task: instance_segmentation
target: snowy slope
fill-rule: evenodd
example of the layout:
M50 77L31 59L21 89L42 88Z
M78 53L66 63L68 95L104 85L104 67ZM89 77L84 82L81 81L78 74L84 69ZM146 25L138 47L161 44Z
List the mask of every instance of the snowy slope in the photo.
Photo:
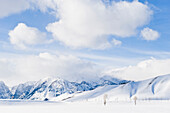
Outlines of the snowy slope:
M103 101L103 97L106 93L108 95L108 99L111 101L125 100L129 100L134 98L134 96L138 98L139 99L152 99L156 100L161 99L170 99L170 75L163 75L165 76L160 76L150 79L136 82L132 81L126 84L118 85L107 85L103 86L91 91L85 92L78 94L76 94L66 101L72 101L89 100L94 100Z

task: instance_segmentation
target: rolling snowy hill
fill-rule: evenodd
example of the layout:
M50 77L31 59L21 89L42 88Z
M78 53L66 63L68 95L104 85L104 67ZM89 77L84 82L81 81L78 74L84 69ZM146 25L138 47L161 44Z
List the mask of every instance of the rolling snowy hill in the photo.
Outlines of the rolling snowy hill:
M94 100L103 101L103 95L106 94L108 95L108 99L111 101L125 100L129 100L134 98L135 97L139 98L137 99L157 100L163 100L170 99L170 75L163 75L165 76L160 76L150 79L142 81L138 81L136 82L132 81L126 84L118 85L106 85L102 87L100 87L92 91L84 92L80 94L76 94L72 97L75 97L68 100L68 101L72 101L87 100Z

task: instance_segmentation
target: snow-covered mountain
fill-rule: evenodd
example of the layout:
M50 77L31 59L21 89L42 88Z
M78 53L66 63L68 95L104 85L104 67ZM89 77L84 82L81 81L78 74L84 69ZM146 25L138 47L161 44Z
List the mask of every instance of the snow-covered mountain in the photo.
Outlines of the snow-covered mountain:
M34 100L38 99L39 100L43 100L46 98L52 98L56 97L65 93L70 94L76 93L79 92L79 93L82 92L97 89L95 88L100 87L106 85L117 85L124 84L130 81L115 79L117 78L107 77L106 76L99 79L99 80L94 82L90 82L82 81L81 83L73 82L69 82L69 81L57 78L57 79L48 78L42 79L36 82L28 82L23 84L19 84L19 85L12 88L13 96L14 94L14 99L29 99Z
M135 82L135 81L120 80L109 76L105 76L95 81L91 82L83 81L79 83L75 82L69 82L69 81L58 78L55 79L51 78L47 78L34 82L29 82L21 84L18 85L11 88L11 92L9 89L3 82L0 82L0 98L3 99L8 99L12 98L17 99L21 99L42 100L49 100L66 101L70 101L91 100L103 100L103 95L107 94L110 101L111 100L127 100L131 99L135 96L139 99L170 99L170 75L165 75L163 76L159 76L151 79L140 81Z
M8 87L6 86L4 82L0 81L0 99L10 99L12 96L12 94Z
M25 95L26 97L29 93L30 95L30 92L32 88L33 86L34 88L35 82L25 82L27 83L20 84L11 88L11 92L13 93L13 98L16 99L25 99Z

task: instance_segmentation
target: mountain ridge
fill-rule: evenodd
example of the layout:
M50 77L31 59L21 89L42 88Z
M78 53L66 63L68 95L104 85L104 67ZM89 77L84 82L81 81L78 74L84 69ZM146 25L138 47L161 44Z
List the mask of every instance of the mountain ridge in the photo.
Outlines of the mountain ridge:
M38 81L32 82L28 82L20 84L11 88L11 90L2 82L0 82L0 99L20 99L41 100L45 100L64 101L68 101L91 100L102 100L104 94L107 94L110 100L127 100L131 99L136 96L139 99L170 99L170 75L162 75L164 76L159 76L145 80L139 81L132 81L122 80L108 76L101 77L98 81L91 82L85 81L79 82L72 82L59 78L48 78L42 79Z
M40 79L39 81L33 82L28 82L20 84L11 88L11 93L12 91L13 95L11 98L16 99L24 99L39 100L43 100L46 98L56 97L62 94L66 93L70 94L78 92L82 92L96 89L98 87L106 85L118 85L123 84L128 82L130 81L125 80L121 80L116 78L110 77L111 78L106 77L102 77L96 82L97 81L92 82L84 81L77 83L79 82L72 82L59 78L50 78Z

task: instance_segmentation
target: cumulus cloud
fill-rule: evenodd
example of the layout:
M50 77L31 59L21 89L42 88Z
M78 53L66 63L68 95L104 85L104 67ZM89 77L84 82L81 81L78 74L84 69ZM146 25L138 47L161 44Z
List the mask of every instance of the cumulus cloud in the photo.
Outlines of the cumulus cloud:
M106 8L106 4L103 3L102 0L65 0L67 1L61 0L54 0L56 5L57 5L57 14L59 15L60 19L60 20L53 23L51 23L46 27L47 31L51 32L56 40L60 41L62 44L75 48L82 48L103 49L111 46L110 42L108 42L107 37L108 35L112 35L122 37L128 37L136 34L136 30L137 28L147 24L149 21L152 14L152 12L148 6L142 3L137 1L129 2L127 1L113 2L109 5Z
M144 40L152 41L153 40L157 40L159 37L160 36L158 32L147 27L148 28L144 28L141 32L141 36L142 36Z
M5 58L1 57L0 60L0 75L1 79L3 79L9 82L9 84L15 84L22 81L34 80L38 80L42 78L49 77L59 77L68 80L73 81L90 80L96 78L96 77L98 74L99 73L98 68L95 63L85 60L83 60L74 56L70 55L66 56L62 55L55 55L48 53L41 53L38 55L16 56L16 57L9 58Z
M74 48L85 48L100 49L104 49L112 46L111 42L108 41L108 35L112 35L120 37L129 37L136 34L137 28L148 24L153 13L147 5L135 0L131 2L125 1L116 1L118 2L113 1L108 3L101 0L65 0L67 1L61 0L16 0L15 2L10 0L6 0L4 1L0 1L0 18L32 8L36 8L41 10L43 12L47 12L55 14L57 18L60 18L56 22L48 24L47 28L46 26L47 31L52 33L54 38L62 44ZM10 42L24 49L26 44L31 45L28 41L23 41L23 37L21 41L20 39L16 42ZM41 33L40 37L43 35Z
M114 39L112 39L112 42L114 46L119 46L123 43L121 41Z
M40 32L37 28L29 27L23 23L19 23L14 29L15 30L11 30L9 33L10 40L11 44L12 44L22 49L24 49L28 46L26 45L32 45L45 43L47 42L46 37L46 33Z
M0 0L0 18L2 18L8 16L12 14L18 13L30 8L30 5L28 1L26 0Z
M160 60L158 60L153 58L151 59L139 62L138 64L134 66L130 66L122 68L111 69L104 72L106 74L121 78L131 80L142 80L147 79L161 75L170 74L169 66L170 64L170 59Z

